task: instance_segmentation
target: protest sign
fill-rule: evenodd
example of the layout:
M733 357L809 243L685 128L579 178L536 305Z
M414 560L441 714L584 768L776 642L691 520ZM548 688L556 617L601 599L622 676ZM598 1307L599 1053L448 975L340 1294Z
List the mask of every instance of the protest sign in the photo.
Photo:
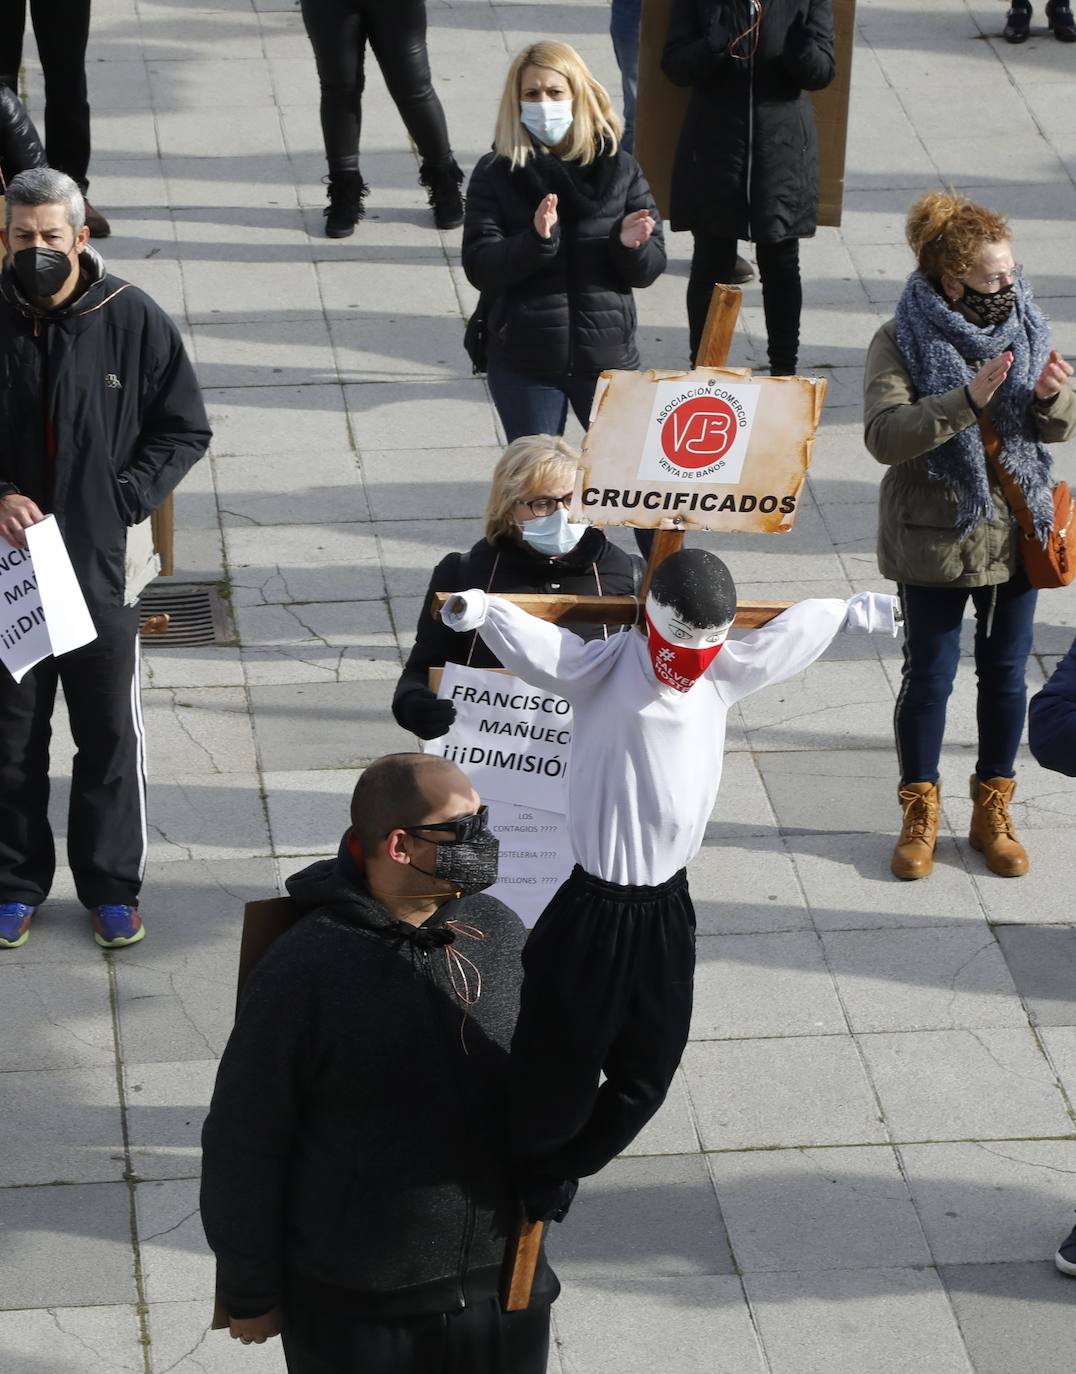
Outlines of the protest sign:
M26 529L27 548L22 550L0 537L0 659L18 683L36 663L53 654L63 654L96 638L96 633L54 516L50 516Z
M531 926L573 866L567 831L567 773L571 744L571 708L562 698L503 673L448 664L443 668L437 695L456 704L456 720L447 735L427 742L424 749L458 763L490 809L490 824L501 843L498 883L489 890Z
M698 368L690 372L603 373L592 422L583 442L581 465L571 517L597 524L657 528L671 520L677 528L726 531L787 532L792 527L810 459L825 391L825 380L805 377L753 378L743 369Z

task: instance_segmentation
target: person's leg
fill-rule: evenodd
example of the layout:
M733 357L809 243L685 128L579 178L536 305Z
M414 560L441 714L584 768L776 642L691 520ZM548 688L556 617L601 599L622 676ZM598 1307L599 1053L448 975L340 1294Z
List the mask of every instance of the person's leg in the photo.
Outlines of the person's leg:
M96 615L97 639L57 660L76 750L69 811L68 852L79 900L90 909L105 904L136 906L143 877L147 845L145 740L139 685L138 608L132 605Z
M789 238L776 243L756 245L756 254L762 291L771 375L794 375L798 360L799 334L802 305L802 288L799 264L799 239Z
M687 288L687 307L691 363L695 364L705 325L714 285L719 282L729 283L735 270L737 242L735 238L718 237L701 230L692 231L694 247Z
M361 124L361 102L364 84L364 52L366 36L356 0L302 0L301 9L303 22L314 53L320 87L320 120L330 176L342 173L358 173Z
M561 435L564 429L567 415L568 398L563 387L554 381L529 377L514 371L492 356L487 367L487 382L508 442L525 435L538 434Z
M18 77L21 66L26 12L26 0L4 0L0 5L0 82L18 95Z
M68 0L60 7L52 0L31 0L31 14L44 79L45 95L45 144L49 165L69 175L86 193L90 155L90 120L85 63L90 21L90 0Z
M293 1298L286 1303L282 1339L288 1374L374 1374L447 1374L446 1352L447 1346L446 1319L442 1314L412 1321L382 1322L363 1319L348 1311L319 1304L310 1306Z
M0 667L0 902L18 902L35 907L45 900L51 887L55 869L55 847L48 819L49 781L49 747L57 678L55 659L50 658L37 665L17 685L6 669Z
M568 401L577 419L585 431L589 426L592 406L598 379L597 375L578 375L567 378L565 384Z
M425 0L364 0L363 9L370 43L382 71L389 92L424 163L431 167L450 162L452 156L443 107L433 87L426 42L427 20Z
M610 35L621 79L624 121L623 147L626 152L633 153L640 39L641 0L611 0L610 21Z
M972 595L977 619L974 645L977 680L978 757L976 771L980 779L1015 777L1015 759L1023 731L1026 714L1026 662L1031 651L1037 594L1020 568L1011 580L994 588L976 589Z
M504 1314L497 1299L490 1298L445 1316L445 1352L442 1364L425 1368L421 1374L544 1374L547 1369L550 1319L548 1304Z

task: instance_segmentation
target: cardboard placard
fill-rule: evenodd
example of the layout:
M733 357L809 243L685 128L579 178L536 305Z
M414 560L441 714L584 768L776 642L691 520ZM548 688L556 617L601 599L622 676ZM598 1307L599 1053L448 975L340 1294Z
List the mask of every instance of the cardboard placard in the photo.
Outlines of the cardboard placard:
M690 91L673 85L662 72L661 62L672 0L643 0L641 23L635 146L635 155L645 173L663 218L668 218L673 164ZM833 0L836 59L837 68L834 80L825 90L810 93L819 135L820 171L819 225L838 227L841 223L855 17L855 0Z
M773 533L791 530L812 452L826 386L825 380L805 377L753 378L743 369L697 368L690 372L607 372L600 381L595 416L584 440L571 517L596 524L658 529L671 520L678 529Z

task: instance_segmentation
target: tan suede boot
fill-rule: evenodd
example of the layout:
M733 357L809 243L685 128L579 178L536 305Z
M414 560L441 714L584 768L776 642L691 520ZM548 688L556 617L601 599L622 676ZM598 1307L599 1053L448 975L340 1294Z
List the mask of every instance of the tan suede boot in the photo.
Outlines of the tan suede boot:
M903 880L914 880L931 875L940 815L940 793L938 783L913 782L902 785L898 790L898 798L903 809L904 818L902 828L891 861L891 870L895 876Z
M970 793L974 806L970 825L969 842L974 849L982 852L988 867L996 874L1006 877L1022 876L1027 873L1029 866L1027 853L1017 838L1008 808L1015 791L1015 779L999 777L983 781L974 773L970 779Z

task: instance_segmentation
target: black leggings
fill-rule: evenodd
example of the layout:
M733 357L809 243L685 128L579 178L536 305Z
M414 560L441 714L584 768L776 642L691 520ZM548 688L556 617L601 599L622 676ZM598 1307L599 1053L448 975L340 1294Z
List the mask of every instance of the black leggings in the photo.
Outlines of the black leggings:
M452 157L443 108L433 88L426 44L427 17L424 0L301 0L302 17L315 54L321 90L320 112L324 143L330 172L357 170L366 42L371 46L392 97L424 163L441 165Z
M797 365L802 294L799 264L799 239L789 238L775 243L756 245L756 255L762 290L771 372L775 374L793 374ZM731 281L737 253L737 239L713 236L702 231L693 231L694 249L687 291L691 357L694 363L702 335L714 283Z

